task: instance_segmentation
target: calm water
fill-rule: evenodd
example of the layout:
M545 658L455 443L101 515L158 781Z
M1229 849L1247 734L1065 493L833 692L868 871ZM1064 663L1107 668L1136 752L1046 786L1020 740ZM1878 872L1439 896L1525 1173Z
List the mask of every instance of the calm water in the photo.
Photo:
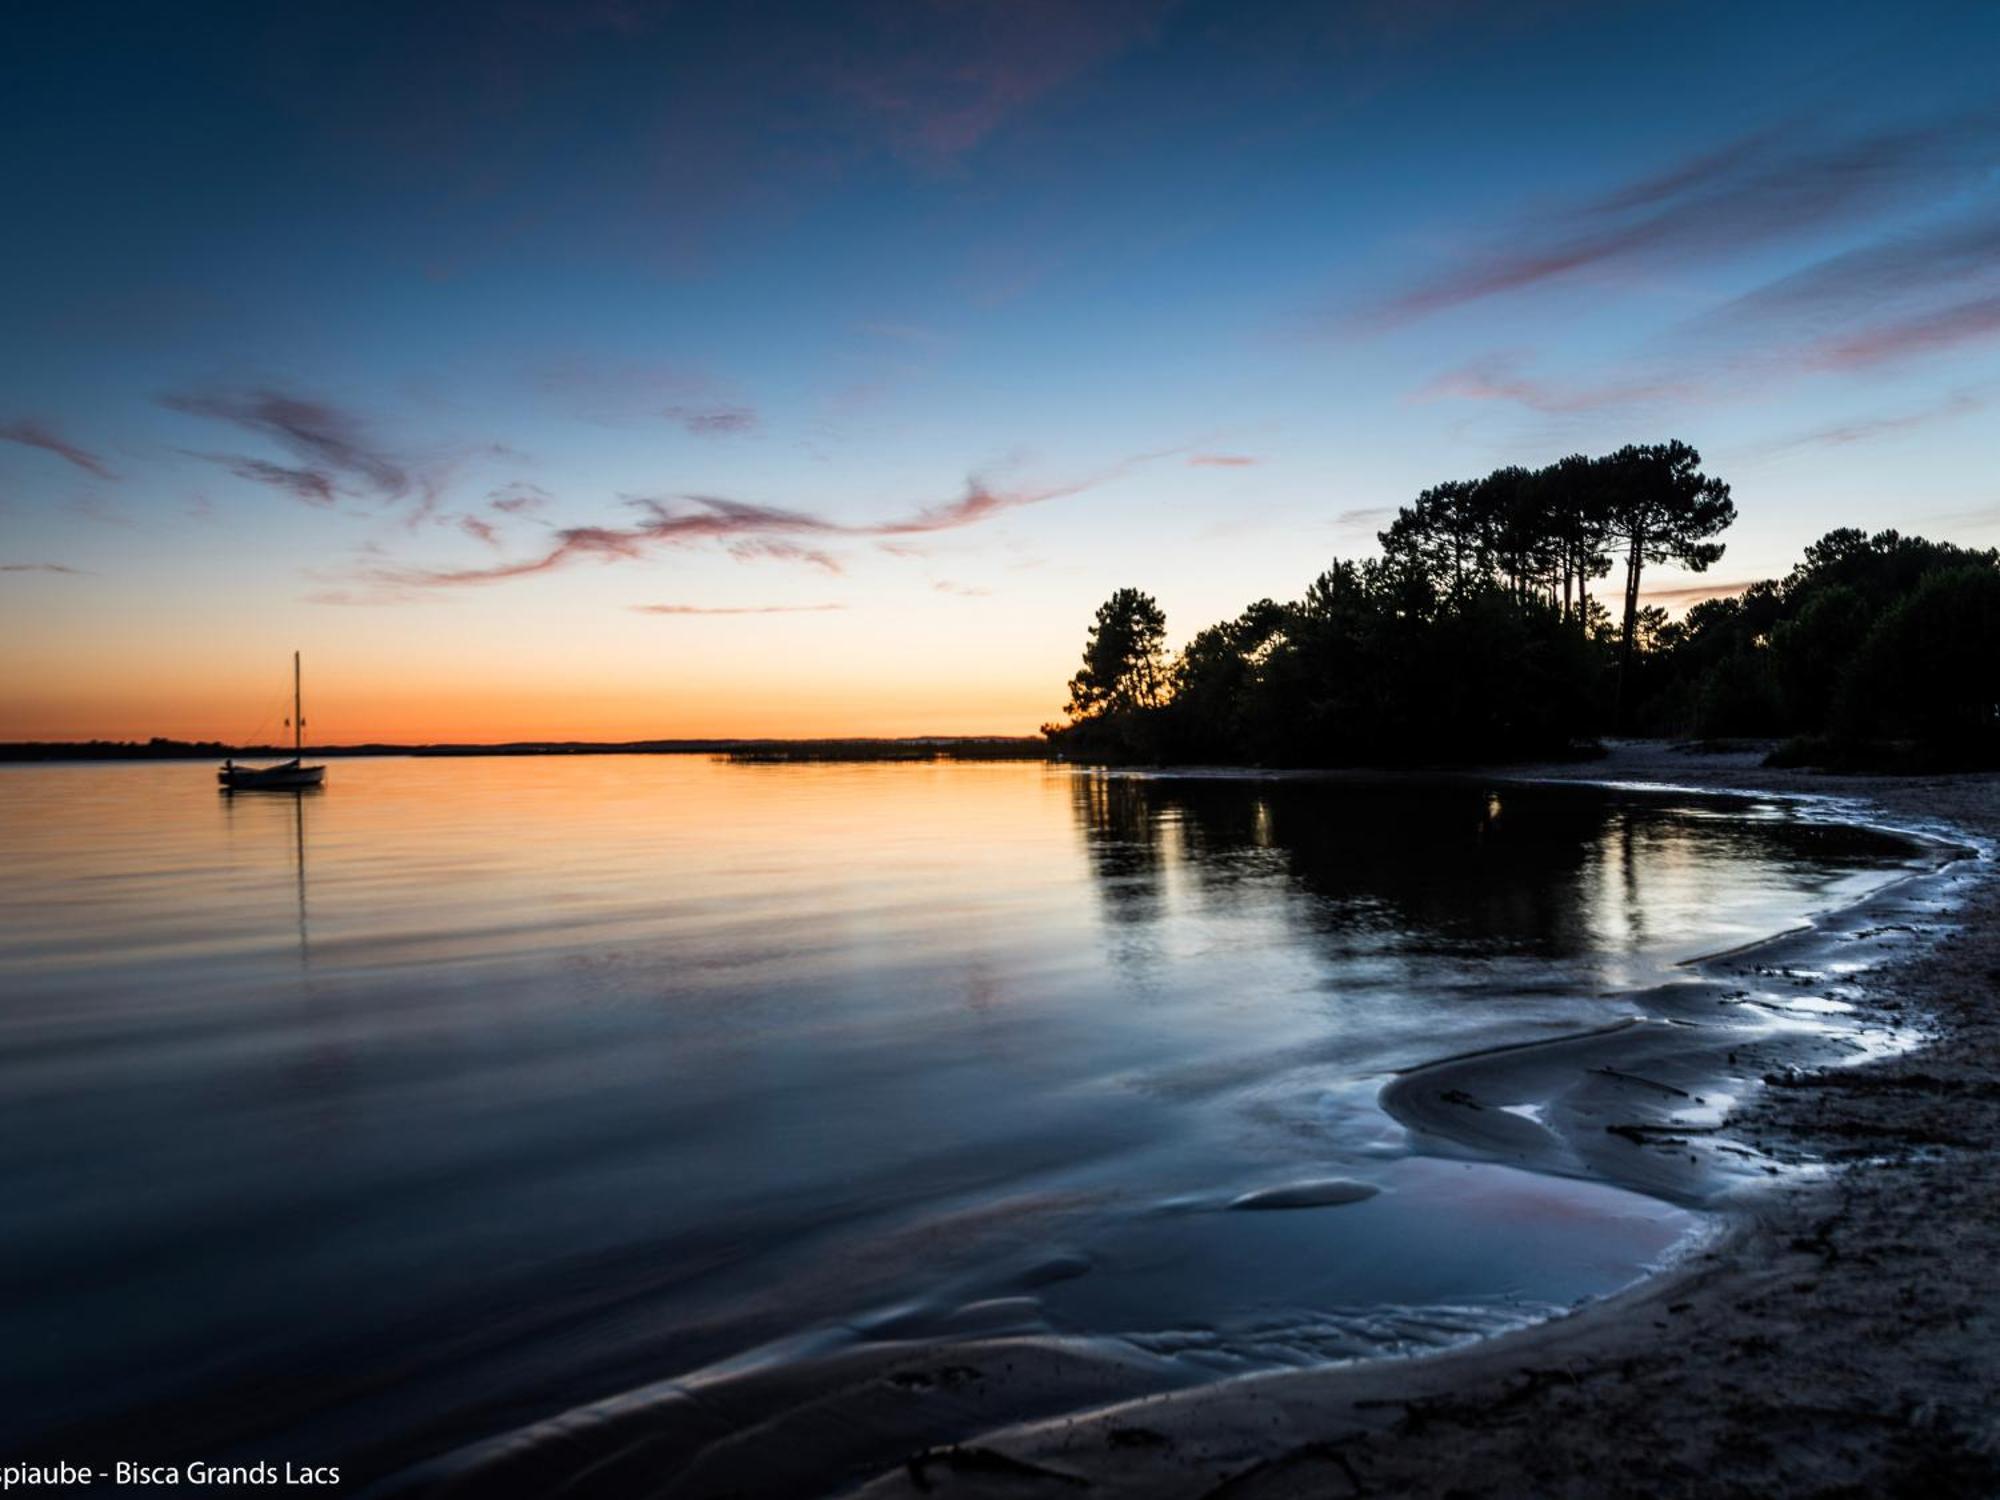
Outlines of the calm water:
M0 1438L114 1436L137 1457L236 1452L396 1463L800 1335L883 1338L1018 1325L1114 1336L1223 1369L1384 1349L1612 1289L1667 1249L1689 1216L1616 1189L1414 1157L1373 1099L1387 1071L1448 1052L1601 1023L1623 1012L1609 992L1657 978L1671 961L1778 929L1883 879L1900 847L1763 808L1589 791L1112 779L1045 766L769 766L639 758L334 761L323 796L219 798L207 765L72 766L0 769L0 1335ZM1384 1188L1365 1203L1273 1214L1213 1211L1240 1191L1332 1174Z

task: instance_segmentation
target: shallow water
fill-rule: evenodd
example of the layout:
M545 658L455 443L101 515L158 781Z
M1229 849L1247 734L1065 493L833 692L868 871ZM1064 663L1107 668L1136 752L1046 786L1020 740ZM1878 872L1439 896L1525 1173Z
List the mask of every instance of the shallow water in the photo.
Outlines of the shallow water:
M199 764L81 765L0 769L0 1340L0 1438L119 1442L136 1458L232 1454L399 1464L604 1396L818 1331L820 1341L1027 1328L1105 1335L1222 1371L1415 1347L1512 1322L1627 1283L1690 1229L1692 1214L1612 1187L1417 1156L1374 1098L1390 1071L1448 1053L1601 1025L1629 1011L1615 993L1662 978L1674 961L1779 930L1880 882L1908 857L1905 845L1765 806L1562 787L1126 778L1034 765L741 766L685 757L334 761L324 795L220 798ZM1229 1210L1239 1194L1332 1177L1380 1190L1312 1208Z

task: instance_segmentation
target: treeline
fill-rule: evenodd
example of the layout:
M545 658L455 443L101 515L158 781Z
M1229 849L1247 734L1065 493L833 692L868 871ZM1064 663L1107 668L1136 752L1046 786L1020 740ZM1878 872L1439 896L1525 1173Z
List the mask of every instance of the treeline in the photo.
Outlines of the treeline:
M1202 629L1177 656L1165 653L1166 621L1156 601L1137 589L1120 590L1097 611L1070 694L1067 723L1045 729L1055 749L1072 757L1160 763L1242 763L1297 766L1450 762L1565 754L1613 732L1711 736L1795 736L1794 758L1962 763L1994 759L2000 686L2000 561L1995 554L1858 530L1829 533L1787 577L1696 605L1681 622L1640 603L1647 569L1668 563L1700 574L1724 555L1720 535L1736 518L1728 484L1702 472L1699 452L1677 440L1443 484L1424 491L1380 535L1380 557L1332 563L1295 602L1257 601L1236 618ZM1602 579L1618 607L1614 615L1594 588Z
M1850 528L1832 531L1805 549L1803 560L1782 579L1757 583L1740 595L1697 603L1682 621L1661 624L1637 669L1646 731L1707 736L1790 736L1779 758L1794 763L1917 768L2000 764L2000 552Z

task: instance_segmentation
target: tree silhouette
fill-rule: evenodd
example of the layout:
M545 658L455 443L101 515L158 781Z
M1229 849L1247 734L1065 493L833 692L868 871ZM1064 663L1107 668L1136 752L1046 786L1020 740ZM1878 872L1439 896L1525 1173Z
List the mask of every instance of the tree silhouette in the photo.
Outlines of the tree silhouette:
M1049 729L1053 743L1082 756L1129 760L1310 765L1435 763L1567 752L1612 727L1704 736L1792 735L1782 762L1900 767L2000 761L2000 555L1883 531L1835 530L1811 545L1788 575L1694 605L1681 620L1639 604L1646 567L1669 562L1703 572L1723 554L1717 536L1736 516L1728 484L1702 473L1693 447L1674 440L1591 459L1576 454L1536 470L1513 467L1428 487L1381 534L1381 558L1334 562L1292 603L1266 599L1196 634L1168 668L1160 606L1140 590L1122 589L1098 610L1070 694L1070 724ZM1614 548L1626 562L1622 621L1588 590L1613 564Z
M1114 593L1097 611L1084 648L1082 666L1070 680L1068 710L1072 718L1079 720L1158 707L1167 682L1164 651L1165 617L1156 600L1138 589L1124 588Z
M1533 473L1516 465L1493 471L1473 487L1474 502L1486 533L1493 572L1501 586L1519 602L1532 598L1553 599L1557 549L1552 531L1540 509L1542 492Z
M1439 604L1461 605L1476 591L1498 588L1520 602L1539 601L1581 627L1589 622L1588 582L1609 570L1605 535L1611 508L1606 488L1613 472L1590 459L1575 454L1539 471L1512 466L1498 469L1477 480L1448 481L1426 489L1378 536L1388 565L1413 587L1412 606L1425 611ZM1429 594L1428 606L1418 595Z
M1488 548L1475 501L1477 484L1470 481L1447 481L1422 492L1413 505L1401 508L1391 526L1378 535L1388 561L1411 578L1422 578L1437 594L1457 599L1486 573Z
M1253 604L1236 619L1205 628L1190 641L1173 663L1170 684L1182 735L1176 751L1195 759L1223 759L1265 738L1254 716L1262 698L1267 664L1283 647L1293 626L1293 610L1266 598Z
M1663 444L1627 446L1599 461L1606 481L1600 487L1607 500L1605 537L1623 548L1626 566L1625 599L1620 654L1620 698L1630 673L1638 633L1640 584L1646 564L1676 563L1692 572L1703 572L1723 555L1723 544L1711 540L1734 521L1736 513L1727 482L1701 474L1699 451L1677 439Z
M1909 735L1954 759L1987 759L2000 732L2000 653L1993 644L2000 636L2000 571L1989 561L1934 570L1881 615L1842 682L1836 713L1850 733Z
M1589 582L1608 573L1612 562L1604 546L1609 507L1596 480L1595 461L1581 454L1573 454L1536 472L1533 477L1540 520L1555 552L1561 592L1560 605L1563 619L1586 627L1590 617Z
M1382 558L1333 562L1293 603L1265 599L1194 636L1168 669L1162 655L1164 620L1155 601L1137 590L1121 590L1098 611L1071 691L1070 724L1048 729L1053 745L1088 759L1281 765L1426 764L1567 753L1612 726L1703 736L1792 735L1776 763L1915 768L2000 761L2000 552L1851 529L1827 533L1786 576L1696 604L1680 621L1637 603L1644 566L1670 559L1699 572L1722 553L1713 535L1734 518L1727 485L1701 474L1693 448L1672 443L1428 487L1382 534ZM1617 621L1587 587L1610 568L1614 540L1627 561L1625 620Z

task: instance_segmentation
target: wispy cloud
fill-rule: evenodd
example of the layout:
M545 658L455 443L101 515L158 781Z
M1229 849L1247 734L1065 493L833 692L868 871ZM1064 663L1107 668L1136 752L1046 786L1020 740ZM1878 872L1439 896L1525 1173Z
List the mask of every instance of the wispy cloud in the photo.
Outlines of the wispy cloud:
M730 555L740 561L770 560L802 563L836 575L844 574L845 569L839 558L829 551L775 538L747 538L728 543L727 550Z
M1137 466L1167 455L1158 451L1124 460L1079 480L1055 485L1004 487L976 476L968 479L960 496L877 522L847 523L806 511L709 495L688 494L671 497L631 496L625 502L643 513L639 524L578 526L557 530L554 542L537 556L485 567L451 569L377 568L369 576L391 586L424 587L490 584L550 572L583 561L607 562L639 559L661 549L712 542L721 544L739 558L766 557L803 561L838 572L839 562L824 550L825 543L842 538L894 538L935 533L979 524L1007 512L1074 495L1117 479Z
M1673 203L1747 171L1753 171L1794 133L1784 125L1758 129L1601 194L1581 208L1583 214L1610 215L1656 209Z
M543 366L531 376L536 390L584 420L607 425L639 425L665 420L698 437L734 436L756 430L762 423L755 407L734 397L723 383L701 369L665 362L606 362L572 358Z
M1562 383L1527 373L1513 354L1494 354L1446 372L1413 393L1412 399L1506 402L1550 416L1672 403L1714 402L1802 377L1849 374L1987 348L2000 341L2000 217L1989 215L1937 224L1824 259L1789 273L1695 318L1640 364ZM1966 408L1955 398L1937 413L1833 425L1773 447L1853 441Z
M1808 367L1839 370L1852 370L1939 354L2000 337L2000 294L1878 321L1820 341L1804 353Z
M367 424L359 417L325 402L270 388L171 394L159 398L164 407L187 415L222 422L268 440L297 461L297 467L237 455L200 454L241 477L271 486L315 505L332 504L345 487L371 498L400 502L414 492L425 507L435 503L435 488L368 434Z
M82 576L88 571L64 564L50 562L0 564L0 573L43 573L65 575Z
M947 579L934 580L932 586L934 591L960 597L977 598L991 596L992 589L982 586L962 583Z
M1767 388L1799 377L1861 375L1886 367L1984 350L2000 340L2000 213L1989 207L1923 223L1810 263L1729 300L1684 324L1654 359L1655 370L1676 369L1711 393ZM1827 429L1828 442L1843 438L1837 427Z
M648 515L648 523L633 534L643 540L726 537L746 533L837 533L847 528L809 512L710 495L688 494L668 499L645 496L626 496L626 502Z
M1042 489L1003 489L977 478L968 478L963 495L954 500L923 508L907 516L866 528L871 534L896 536L939 532L972 525L1006 511L1076 494L1102 481L1096 478Z
M1751 325L1761 331L1775 323L1810 323L1830 317L1844 318L1859 310L1873 313L1967 283L2000 281L2000 214L1988 213L1931 224L1817 261L1723 304L1696 324L1703 334L1724 333Z
M613 561L639 559L658 547L705 541L780 537L789 533L829 534L841 529L832 523L805 513L740 502L718 497L684 496L677 503L648 497L631 497L627 502L646 512L650 518L636 526L583 526L558 529L554 544L535 557L481 568L432 570L381 568L370 571L377 580L414 586L430 586L492 583L553 571L580 560Z
M1742 594L1759 580L1744 579L1640 589L1640 598L1647 603L1672 609L1687 607L1711 599L1732 597Z
M1229 468L1254 466L1260 462L1258 458L1246 455L1219 453L1196 453L1189 456L1187 462L1189 467L1206 467Z
M759 425L758 413L746 406L722 403L711 405L672 405L663 409L662 415L695 436L726 436L754 431Z
M1392 506L1380 506L1348 509L1340 512L1334 517L1334 524L1340 527L1355 528L1359 527L1378 528L1394 518L1397 509Z
M1626 407L1660 401L1694 399L1700 392L1692 383L1663 378L1641 378L1565 385L1524 374L1512 358L1494 355L1442 374L1414 393L1413 400L1432 401L1445 399L1512 402L1543 413L1561 414Z
M489 492L488 500L492 509L503 514L516 515L531 513L547 506L554 498L550 492L538 485L521 481L515 481Z
M682 604L645 604L630 606L633 611L647 614L671 616L728 616L834 612L847 610L848 606L842 603L817 603L743 606L706 606Z
M100 479L115 480L118 476L94 453L64 438L49 424L30 418L17 418L0 425L0 439L43 450Z
M1852 418L1811 428L1757 447L1753 452L1770 455L1811 448L1840 447L1904 433L1937 422L1950 420L1986 409L1994 399L1991 388L1958 390L1921 407L1884 415Z
M302 501L315 506L331 506L337 503L339 496L332 476L324 471L308 468L294 468L246 456L182 450L192 456L216 463L235 476L285 492Z
M1422 281L1371 309L1371 320L1395 324L1453 307L1586 274L1664 259L1733 257L1834 226L1874 222L1887 211L1936 198L1975 181L1989 169L1994 142L2000 139L2000 115L1991 112L1834 138L1813 138L1803 124L1762 131L1600 196L1571 210L1496 235L1461 264Z

